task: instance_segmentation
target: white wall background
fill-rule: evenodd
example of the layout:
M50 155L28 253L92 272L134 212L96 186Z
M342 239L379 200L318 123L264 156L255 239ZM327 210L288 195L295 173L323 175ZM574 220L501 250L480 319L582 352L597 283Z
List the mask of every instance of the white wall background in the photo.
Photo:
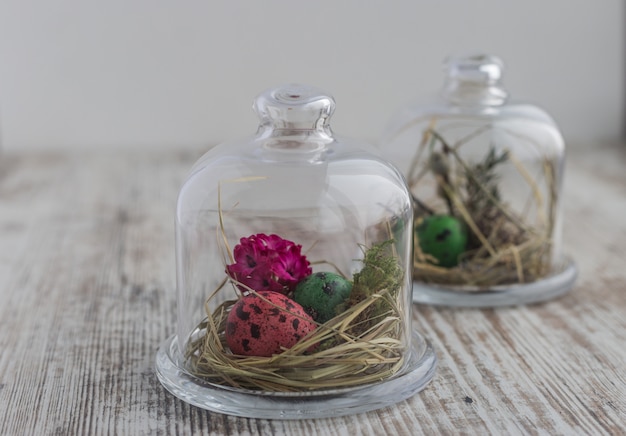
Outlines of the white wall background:
M250 104L254 96L265 88L290 81L312 84L332 92L338 104L332 125L339 134L374 140L381 134L391 114L407 101L437 91L442 81L441 61L447 54L480 51L500 55L507 64L505 83L513 96L538 103L554 116L568 141L575 143L618 141L624 130L625 3L621 0L527 0L514 2L497 0L386 1L336 0L196 1L190 0L0 0L0 131L3 150L55 148L186 147L216 142L254 132L257 123Z

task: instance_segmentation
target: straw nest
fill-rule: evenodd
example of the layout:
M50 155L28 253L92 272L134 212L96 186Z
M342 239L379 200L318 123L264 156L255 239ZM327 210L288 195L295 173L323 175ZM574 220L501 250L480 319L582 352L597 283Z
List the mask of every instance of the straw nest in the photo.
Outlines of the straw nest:
M228 349L224 339L225 322L229 309L237 301L229 301L220 306L210 317L197 327L203 334L189 344L187 356L191 373L217 384L247 389L257 389L274 392L302 391L348 387L380 381L393 375L402 367L405 347L401 339L401 314L390 312L359 336L350 335L349 331L356 317L379 298L388 299L381 293L319 327L313 334L301 340L293 347L279 354L268 357L245 357L232 354ZM324 348L323 344L335 341L338 344ZM322 349L311 352L307 351L316 345Z
M532 174L509 148L491 145L483 159L478 162L466 162L458 151L465 145L493 128L490 124L477 129L454 143L450 143L435 129L436 119L432 119L429 126L424 132L409 172L408 182L415 201L415 227L419 226L424 217L437 213L445 213L460 219L468 231L468 242L466 250L460 255L458 265L448 268L437 265L437 260L421 251L419 237L415 231L414 245L413 274L415 280L424 283L458 286L456 290L472 292L489 290L496 286L533 282L551 273L552 245L552 234L555 226L558 189L558 180L555 161L546 157L540 158L540 174ZM525 211L513 210L499 184L499 166L505 163L516 170L531 193L525 203L525 210L535 210L529 217ZM427 205L419 197L418 191L423 193L422 183L425 176L434 182L437 208ZM528 138L508 130L508 135L536 149L537 155L541 155L540 148Z

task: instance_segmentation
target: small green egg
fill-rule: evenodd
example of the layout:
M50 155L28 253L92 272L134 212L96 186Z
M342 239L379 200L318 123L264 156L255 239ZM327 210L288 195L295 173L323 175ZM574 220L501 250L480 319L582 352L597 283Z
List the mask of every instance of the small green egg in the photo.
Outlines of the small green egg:
M299 282L295 288L293 297L295 301L301 305L309 315L311 315L316 322L323 323L329 320L335 316L336 307L342 303L349 297L352 287L352 283L341 276L331 272L319 272L308 276Z
M416 233L421 251L434 257L437 261L436 265L449 268L456 266L459 260L459 256L466 250L467 240L467 232L464 223L455 217L448 215L433 215L425 218L416 228Z

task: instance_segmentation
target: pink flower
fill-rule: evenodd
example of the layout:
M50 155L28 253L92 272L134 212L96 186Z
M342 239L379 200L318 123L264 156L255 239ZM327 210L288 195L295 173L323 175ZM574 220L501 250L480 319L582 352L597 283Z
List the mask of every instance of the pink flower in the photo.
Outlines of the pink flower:
M234 280L245 286L240 286L241 291L246 291L246 286L253 289L258 292L267 290L279 292L285 295L292 291L300 280L313 272L305 256L301 254L301 246L273 234L269 235L260 233L249 237L240 239L240 244L236 245L233 251L235 263L226 266L226 272Z

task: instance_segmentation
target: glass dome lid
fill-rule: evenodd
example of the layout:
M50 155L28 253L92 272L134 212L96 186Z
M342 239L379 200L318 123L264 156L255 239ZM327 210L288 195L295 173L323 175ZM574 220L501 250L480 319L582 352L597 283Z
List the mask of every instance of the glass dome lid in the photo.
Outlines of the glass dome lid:
M264 91L253 103L260 120L256 134L242 140L222 144L208 151L192 168L180 191L176 212L177 305L177 333L163 344L157 355L157 374L165 387L180 398L202 408L240 416L289 419L340 415L365 411L393 404L421 390L434 375L436 358L428 342L411 327L411 262L413 213L411 199L402 175L370 146L334 136L329 123L335 105L332 96L309 86L293 84Z
M394 118L381 143L381 152L405 174L415 205L414 254L413 263L415 302L453 306L489 307L537 302L560 296L571 288L578 274L574 263L562 253L562 185L565 154L565 144L557 125L547 113L536 106L511 100L503 84L503 63L498 57L486 54L449 57L445 63L445 80L438 100L428 103L423 101L406 108Z

